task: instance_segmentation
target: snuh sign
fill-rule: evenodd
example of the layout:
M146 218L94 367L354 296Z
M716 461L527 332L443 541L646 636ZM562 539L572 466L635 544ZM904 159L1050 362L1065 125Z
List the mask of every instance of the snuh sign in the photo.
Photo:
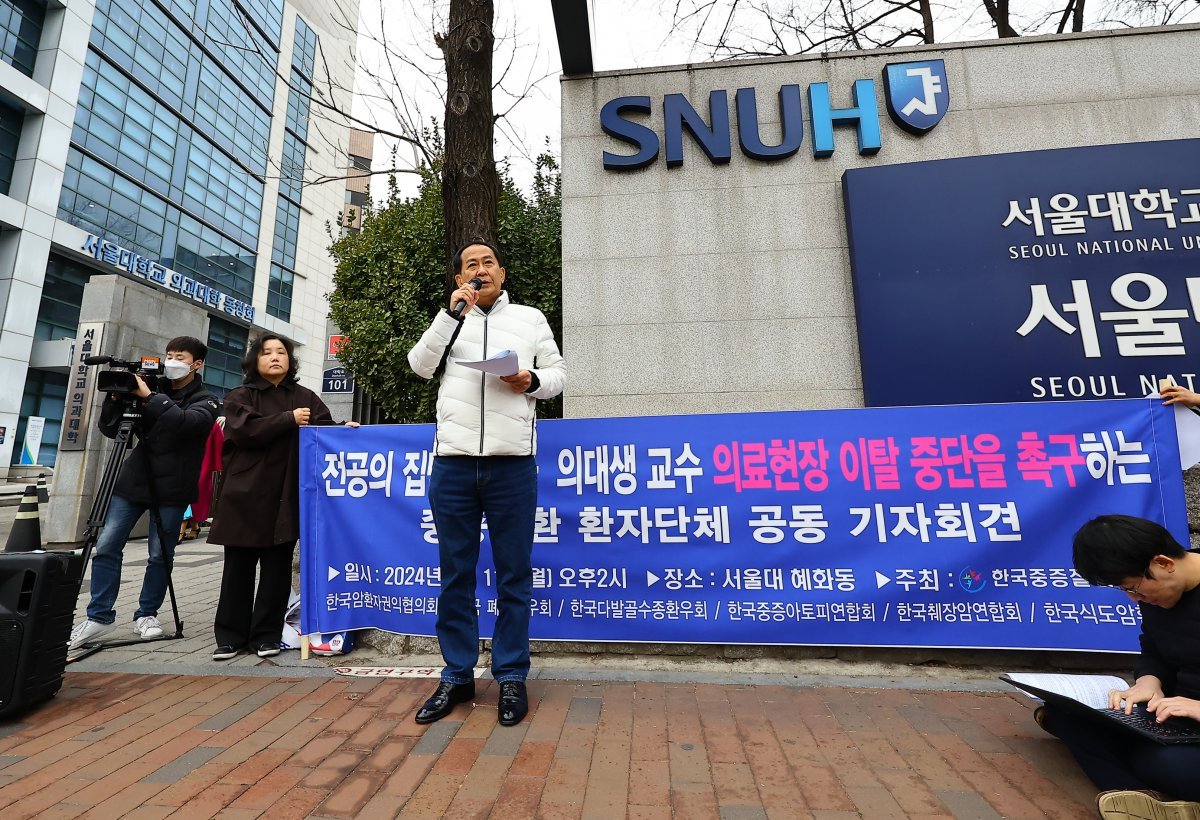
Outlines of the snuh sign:
M641 169L656 161L665 142L667 167L683 165L683 132L688 132L714 165L729 163L732 152L731 121L727 90L715 90L709 93L709 114L707 122L683 94L666 94L662 100L663 139L648 125L631 117L654 114L654 105L649 96L625 96L612 99L601 108L600 117L603 132L636 148L632 155L603 151L603 163L606 170L621 171ZM917 136L928 132L941 120L949 106L949 91L943 59L886 65L883 74L888 111L895 124ZM853 107L833 109L828 82L811 83L807 89L809 120L814 158L828 157L834 153L834 125L856 125L858 152L867 156L879 151L882 144L874 79L858 79L851 88ZM795 84L785 84L777 92L782 135L777 145L765 145L760 134L756 88L740 88L734 93L739 147L747 157L768 162L788 158L800 150L804 135L801 87Z

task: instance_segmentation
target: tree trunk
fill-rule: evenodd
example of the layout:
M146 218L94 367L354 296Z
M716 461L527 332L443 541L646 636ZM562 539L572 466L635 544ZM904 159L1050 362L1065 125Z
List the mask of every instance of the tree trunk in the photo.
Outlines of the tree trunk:
M1020 35L1009 24L1009 5L1008 0L983 0L984 7L995 25L998 37L1003 38L1016 37Z
M931 0L919 0L919 9L922 20L923 37L925 44L931 44L936 43L934 25L934 21L931 6Z
M452 276L458 272L450 270L453 253L465 242L477 239L495 243L498 184L493 145L492 63L494 40L493 32L494 8L492 0L451 0L447 34L438 43L444 54L447 78L445 125L445 153L442 174L442 191L447 247L447 269Z

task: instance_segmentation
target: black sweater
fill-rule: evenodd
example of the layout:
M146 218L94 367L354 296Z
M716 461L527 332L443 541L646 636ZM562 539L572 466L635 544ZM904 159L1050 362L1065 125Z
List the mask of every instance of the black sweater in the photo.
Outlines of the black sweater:
M1181 696L1200 700L1200 586L1183 594L1176 605L1168 609L1144 603L1140 605L1143 622L1140 639L1142 651L1135 669L1135 676L1153 675L1161 679L1164 693L1168 696Z

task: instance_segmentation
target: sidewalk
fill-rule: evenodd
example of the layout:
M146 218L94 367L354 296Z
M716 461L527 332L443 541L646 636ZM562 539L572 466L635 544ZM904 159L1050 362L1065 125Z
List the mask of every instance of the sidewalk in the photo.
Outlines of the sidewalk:
M329 663L288 652L269 660L245 655L226 663L213 663L211 628L221 570L221 549L200 541L187 541L177 549L175 581L186 638L108 649L67 667L63 691L43 705L0 726L0 817L275 817L726 818L1062 818L1093 817L1094 790L1058 741L1043 733L1031 719L1032 702L989 676L944 671L937 677L889 672L855 678L851 664L830 664L837 674L794 674L744 661L718 667L693 664L637 669L616 659L574 665L552 657L534 658L530 716L516 728L496 725L496 684L480 679L475 704L462 704L445 720L423 728L412 714L432 690L432 680L338 678ZM131 619L145 562L145 540L127 545L115 638L133 637ZM429 658L376 658L357 652L337 662L356 665L433 663ZM6 537L12 512L0 508L0 539ZM87 580L76 613L84 617Z
M15 506L19 505L23 497L25 491L30 483L35 483L35 480L30 482L4 483L0 483L0 507ZM0 549L4 545L0 542Z
M217 606L223 563L223 547L205 543L202 539L184 541L177 546L172 575L184 635L183 639L154 641L129 646L108 648L68 666L68 671L85 671L154 674L168 672L176 674L225 675L230 673L279 675L284 667L292 675L313 675L332 677L333 673L327 664L316 658L301 662L298 650L285 651L275 658L265 660L251 654L241 654L233 661L213 662L211 656L214 649L213 616ZM135 639L132 617L136 609L147 558L147 544L144 538L127 543L122 568L122 583L116 606L118 629L107 638L114 640ZM76 608L75 623L85 620L90 587L90 566ZM158 615L166 635L175 633L169 596Z
M1059 743L1038 729L1020 695L767 685L530 681L531 713L524 723L507 729L496 724L496 685L482 680L475 705L462 704L445 720L422 728L411 717L430 689L430 681L224 678L71 672L63 693L14 724L0 724L0 815L8 817L268 817L724 818L1040 818L1090 818L1094 792Z

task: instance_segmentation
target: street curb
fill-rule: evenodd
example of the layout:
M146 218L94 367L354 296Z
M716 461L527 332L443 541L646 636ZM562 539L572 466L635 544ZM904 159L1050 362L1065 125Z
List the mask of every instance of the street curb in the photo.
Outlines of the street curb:
M216 662L195 665L92 661L86 659L69 665L66 670L67 675L75 673L116 673L155 676L180 677L270 677L283 679L296 678L332 678L337 677L332 668L323 666L295 666L281 667L270 664L235 666Z
M597 671L583 669L550 667L532 669L530 679L608 683L637 682L764 686L779 686L791 688L896 689L932 691L991 692L1010 692L1016 690L998 679L932 679L927 677L830 675L753 673L742 675L737 674L678 671L607 670Z
M925 677L892 676L878 677L871 676L751 673L743 675L694 671L642 670L591 670L568 667L538 667L530 671L530 681L575 681L594 684L647 682L689 685L778 686L791 688L892 689L938 692L1015 692L997 678L953 679L933 679ZM281 666L268 662L256 665L233 666L216 662L191 666L142 663L92 661L87 659L68 666L67 673L122 673L158 676L316 678L340 678L330 666L297 665ZM481 680L491 680L486 673Z

